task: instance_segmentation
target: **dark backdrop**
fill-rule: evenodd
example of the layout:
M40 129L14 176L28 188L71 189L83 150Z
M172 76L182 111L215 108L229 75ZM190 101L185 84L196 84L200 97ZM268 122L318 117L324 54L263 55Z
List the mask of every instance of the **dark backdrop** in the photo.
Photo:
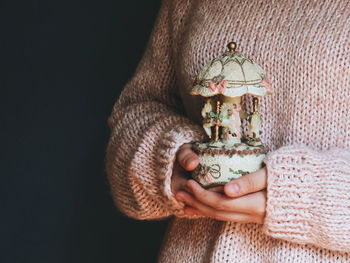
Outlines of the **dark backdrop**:
M155 262L167 221L145 222L129 219L117 211L112 202L104 170L104 156L109 134L107 118L120 91L132 75L142 55L160 5L160 0L146 1L88 0L25 0L21 1L2 1L0 10L0 46L1 127L0 238L0 262L5 263L108 262Z

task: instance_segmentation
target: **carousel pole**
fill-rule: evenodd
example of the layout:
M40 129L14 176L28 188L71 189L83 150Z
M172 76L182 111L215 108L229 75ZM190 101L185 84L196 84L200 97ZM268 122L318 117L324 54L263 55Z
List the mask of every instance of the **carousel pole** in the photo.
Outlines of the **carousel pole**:
M254 113L258 113L259 109L259 99L256 97L254 97L253 100L253 111Z
M218 121L216 121L215 124L215 139L214 139L216 143L219 139L219 128ZM220 109L220 100L218 100L217 103L216 108L217 120L219 119Z

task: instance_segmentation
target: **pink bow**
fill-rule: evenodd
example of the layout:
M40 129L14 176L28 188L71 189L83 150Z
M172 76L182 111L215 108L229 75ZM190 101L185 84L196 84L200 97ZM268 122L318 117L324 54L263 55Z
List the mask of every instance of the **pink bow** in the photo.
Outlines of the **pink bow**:
M272 86L270 81L266 79L265 79L261 81L261 86L265 88L268 92L272 92L273 90L272 91Z
M216 82L212 81L209 83L209 87L211 91L215 92L216 90L220 93L223 93L226 88L227 88L228 82L225 80L220 81L218 84Z

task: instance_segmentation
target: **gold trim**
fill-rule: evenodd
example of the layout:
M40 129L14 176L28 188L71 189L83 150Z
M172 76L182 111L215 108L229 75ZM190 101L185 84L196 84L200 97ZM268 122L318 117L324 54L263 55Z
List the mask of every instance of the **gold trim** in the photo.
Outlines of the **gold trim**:
M239 80L233 81L227 80L225 81L232 82L245 82L260 81L264 79L254 79L256 80L252 80L238 81ZM203 81L212 81L212 79L203 79Z
M237 81L239 80L234 81L226 80L229 84L242 84L240 83L248 84L257 83L255 82L261 83L262 79L253 79L255 80L251 80ZM202 79L201 81L207 84L208 83L209 83L213 80L211 79Z
M189 94L194 95L199 95L203 97L211 97L219 95L223 95L226 96L231 97L231 96L219 93L204 95L199 92L192 92ZM243 95L239 95L242 96L246 94L259 97L263 97L267 94L271 95L272 94L274 93L266 93L265 95L261 95L254 93L250 93L250 92L248 93L244 93ZM238 97L239 96L234 96L234 97Z

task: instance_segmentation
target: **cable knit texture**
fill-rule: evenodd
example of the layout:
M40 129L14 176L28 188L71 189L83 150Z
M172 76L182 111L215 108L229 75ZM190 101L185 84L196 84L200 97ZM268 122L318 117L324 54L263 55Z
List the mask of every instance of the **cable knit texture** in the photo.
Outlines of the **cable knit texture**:
M252 0L248 1L208 0L164 0L144 55L133 77L127 84L114 107L108 123L111 129L111 135L107 150L106 167L112 195L117 207L129 217L140 219L157 219L173 216L158 259L159 262L294 262L350 262L350 30L350 2L346 0ZM264 117L263 130L263 141L272 149L266 160L268 173L267 192L267 211L264 225L217 221L209 218L190 218L182 213L183 204L175 200L171 191L171 176L176 153L181 145L188 142L204 140L205 134L200 125L201 121L200 111L203 101L199 96L189 96L191 81L205 64L225 51L226 44L232 40L236 41L241 52L255 61L265 69L273 83L275 94L262 100L261 111Z

